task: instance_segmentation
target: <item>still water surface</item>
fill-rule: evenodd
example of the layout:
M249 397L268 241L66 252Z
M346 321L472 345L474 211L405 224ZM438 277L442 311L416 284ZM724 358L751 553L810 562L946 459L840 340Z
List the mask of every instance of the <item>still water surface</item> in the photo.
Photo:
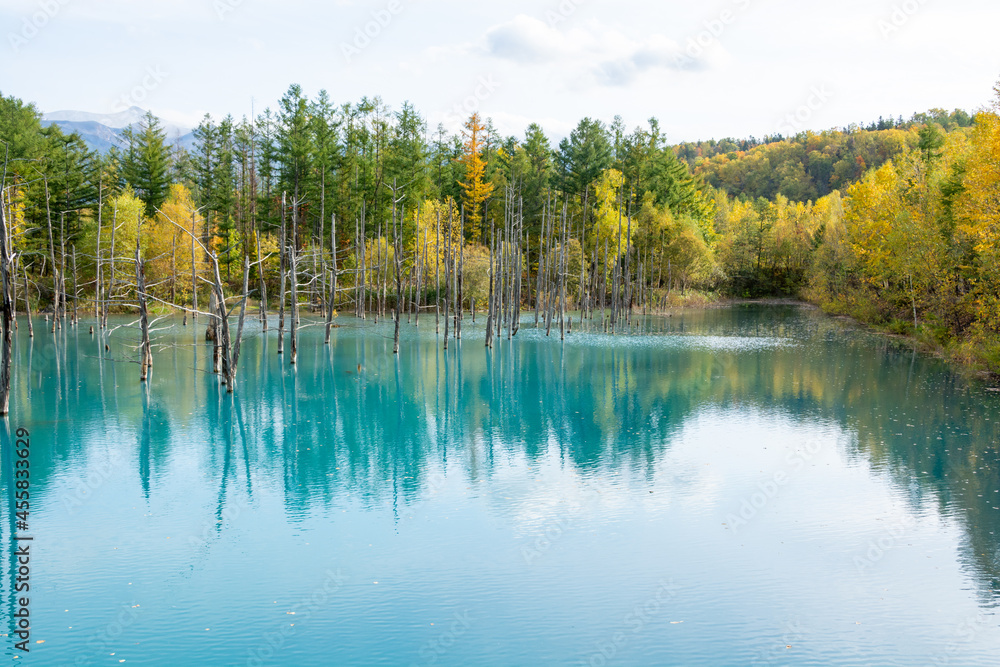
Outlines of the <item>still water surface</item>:
M804 307L746 305L645 320L637 336L614 337L576 327L563 343L526 323L516 338L485 351L482 327L466 323L463 341L443 351L431 317L403 329L400 355L392 356L392 325L341 318L331 346L323 346L321 326L304 329L297 368L276 354L276 333L252 328L243 347L236 396L220 392L200 326L160 330L148 395L130 358L135 331L118 329L105 356L85 324L52 337L40 321L33 342L20 332L10 426L32 433L32 653L19 659L6 638L7 662L44 665L961 665L996 665L1000 654L1000 397L929 358ZM13 612L10 447L3 460L4 607Z

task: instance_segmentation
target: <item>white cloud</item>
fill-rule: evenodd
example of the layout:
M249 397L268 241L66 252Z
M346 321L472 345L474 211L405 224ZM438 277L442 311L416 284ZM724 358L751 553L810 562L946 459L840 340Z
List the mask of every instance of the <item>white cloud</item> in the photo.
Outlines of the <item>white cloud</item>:
M724 51L718 43L691 55L679 43L660 34L654 34L641 38L634 38L595 21L564 31L535 18L522 14L507 22L494 26L487 31L477 49L489 56L523 65L559 66L566 73L588 74L596 84L607 86L623 86L631 84L640 76L649 72L704 70L725 63Z

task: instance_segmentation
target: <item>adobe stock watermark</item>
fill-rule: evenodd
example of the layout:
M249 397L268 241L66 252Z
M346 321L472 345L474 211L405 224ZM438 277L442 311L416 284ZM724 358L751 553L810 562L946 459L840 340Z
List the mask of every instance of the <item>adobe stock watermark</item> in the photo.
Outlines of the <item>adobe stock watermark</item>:
M471 94L455 105L445 115L445 120L450 123L462 124L473 114L480 111L481 106L503 85L490 74L480 76L477 85Z
M88 654L78 655L74 662L77 667L83 667L94 664L98 655L106 655L108 651L114 647L114 642L119 641L122 636L128 628L134 625L140 614L140 604L122 604L114 618L101 630L87 640L86 644L92 652Z
M17 53L33 39L58 15L62 8L69 4L70 0L40 0L37 4L38 9L29 15L23 17L19 29L8 33L8 40L13 51Z
M888 16L880 18L877 22L877 26L883 38L887 40L897 33L915 17L929 0L906 0L900 4L894 4L891 11Z
M623 647L633 638L642 633L645 629L657 616L661 614L669 601L677 596L677 588L672 580L666 581L661 579L656 593L648 599L636 605L624 617L620 628L615 631L608 639L596 643L595 650L580 664L591 667L604 667L616 658Z
M573 518L558 518L547 525L541 535L537 536L530 544L522 546L521 553L526 564L531 565L539 558L546 553L574 526ZM590 492L581 504L583 506L597 499L600 495L600 491L586 483L583 487Z
M238 7L242 5L244 0L214 0L214 5L213 5L219 20L222 21L226 20L226 15L236 10Z
M76 514L83 505L93 497L96 491L102 487L107 481L111 479L118 468L118 464L104 463L93 468L84 479L75 478L76 483L72 491L65 491L61 497L62 506L72 516Z
M807 129L807 124L812 120L816 113L826 106L835 95L826 83L812 86L808 96L803 104L788 114L778 123L777 130L779 134L788 137L794 136Z
M934 656L931 664L937 666L962 664L958 659L964 649L973 643L978 635L995 625L997 617L981 612L975 616L969 617L961 621L956 628L952 640L938 653Z
M908 531L918 524L916 520L912 515L906 515L903 519L886 530L884 534L877 539L869 541L867 550L863 556L855 556L853 561L859 574L864 574L866 570L873 567L884 558L888 551L895 547Z
M786 653L805 638L805 634L798 620L785 622L784 631L780 640L780 645L773 646L769 649L761 649L750 663L752 667L770 667L776 664L786 664L788 659Z
M757 484L757 491L743 500L738 511L727 516L726 525L735 534L743 527L747 526L770 502L779 496L782 488L787 485L794 475L823 450L823 445L821 441L809 441L799 450L789 453L786 459L786 464L790 469L784 469L774 472L771 477Z
M412 663L410 667L417 667L421 665L433 665L453 647L472 627L469 610L465 610L461 613L456 612L449 627L443 631L436 637L427 641L419 650L419 655L424 661L420 663Z
M133 87L114 102L111 108L115 113L125 111L134 106L138 106L145 102L151 93L155 91L169 75L159 64L155 66L147 66L145 74L139 83Z
M549 27L553 28L560 24L565 22L571 18L576 12L580 5L582 5L584 0L562 0L555 9L547 9L544 15L545 20Z
M338 570L327 570L324 582L308 597L303 599L292 607L286 614L291 620L282 624L272 632L265 633L260 644L257 648L248 650L247 667L260 667L279 654L289 638L295 634L296 626L308 621L312 616L323 609L329 602L331 597L339 591L347 578Z
M753 0L732 0L732 8L724 8L714 17L703 21L703 29L687 39L683 51L677 53L674 58L676 66L680 68L689 68L701 60L709 49L721 39L728 27L737 22L741 12L745 12L751 7Z
M188 545L193 548L203 548L209 544L213 536L218 532L221 527L221 521L217 521L213 523L206 522L203 524L199 533L188 537ZM240 496L238 500L233 505L225 507L221 513L222 521L234 522L250 507L248 498L244 496Z
M374 42L403 10L404 6L401 0L390 0L383 9L375 10L370 13L371 19L360 26L355 27L353 39L349 42L341 42L340 48L345 60L349 64Z

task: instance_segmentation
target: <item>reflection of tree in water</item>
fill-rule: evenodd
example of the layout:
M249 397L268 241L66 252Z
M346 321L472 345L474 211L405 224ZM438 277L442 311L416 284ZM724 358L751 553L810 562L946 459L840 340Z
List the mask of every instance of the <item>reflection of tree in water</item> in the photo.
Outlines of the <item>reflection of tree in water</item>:
M158 354L149 406L144 407L138 385L88 354L85 339L71 365L62 360L49 392L34 387L25 418L53 429L52 451L34 452L33 481L41 493L52 470L85 462L89 443L76 435L88 421L111 420L140 434L139 471L146 493L156 493L156 469L163 468L178 440L204 433L205 482L219 488L216 515L220 521L241 458L249 495L252 477L273 480L283 491L290 521L350 500L369 508L412 504L434 490L433 476L458 469L471 482L490 478L501 462L517 457L532 465L555 453L564 464L584 473L626 470L649 477L670 446L672 435L705 406L750 407L781 411L801 421L834 420L857 435L858 453L909 493L915 505L936 504L940 511L960 518L967 534L966 556L987 596L1000 582L997 535L1000 530L998 455L1000 401L946 370L941 362L914 355L888 339L870 336L810 311L773 305L700 312L644 323L642 330L674 334L617 338L577 331L562 345L527 328L511 343L501 341L487 352L468 324L464 342L445 352L430 331L403 338L400 357L392 355L390 330L367 325L339 328L332 346L322 346L321 329L305 329L297 368L289 368L261 336L246 340L239 393L227 397L211 375L192 371L202 347L179 347ZM78 368L78 376L67 380L67 368Z

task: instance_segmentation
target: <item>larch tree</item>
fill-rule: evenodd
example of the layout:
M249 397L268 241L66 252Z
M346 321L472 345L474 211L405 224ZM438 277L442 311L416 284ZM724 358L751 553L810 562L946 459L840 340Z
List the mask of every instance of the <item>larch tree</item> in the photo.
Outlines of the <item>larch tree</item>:
M494 188L493 184L485 180L486 163L482 155L483 148L482 137L485 128L478 113L474 113L464 125L463 135L465 139L464 146L464 153L460 159L465 168L465 177L460 183L463 194L466 218L473 221L479 221L483 216L483 203L492 195ZM482 239L482 230L477 224L471 224L471 240L478 241Z

